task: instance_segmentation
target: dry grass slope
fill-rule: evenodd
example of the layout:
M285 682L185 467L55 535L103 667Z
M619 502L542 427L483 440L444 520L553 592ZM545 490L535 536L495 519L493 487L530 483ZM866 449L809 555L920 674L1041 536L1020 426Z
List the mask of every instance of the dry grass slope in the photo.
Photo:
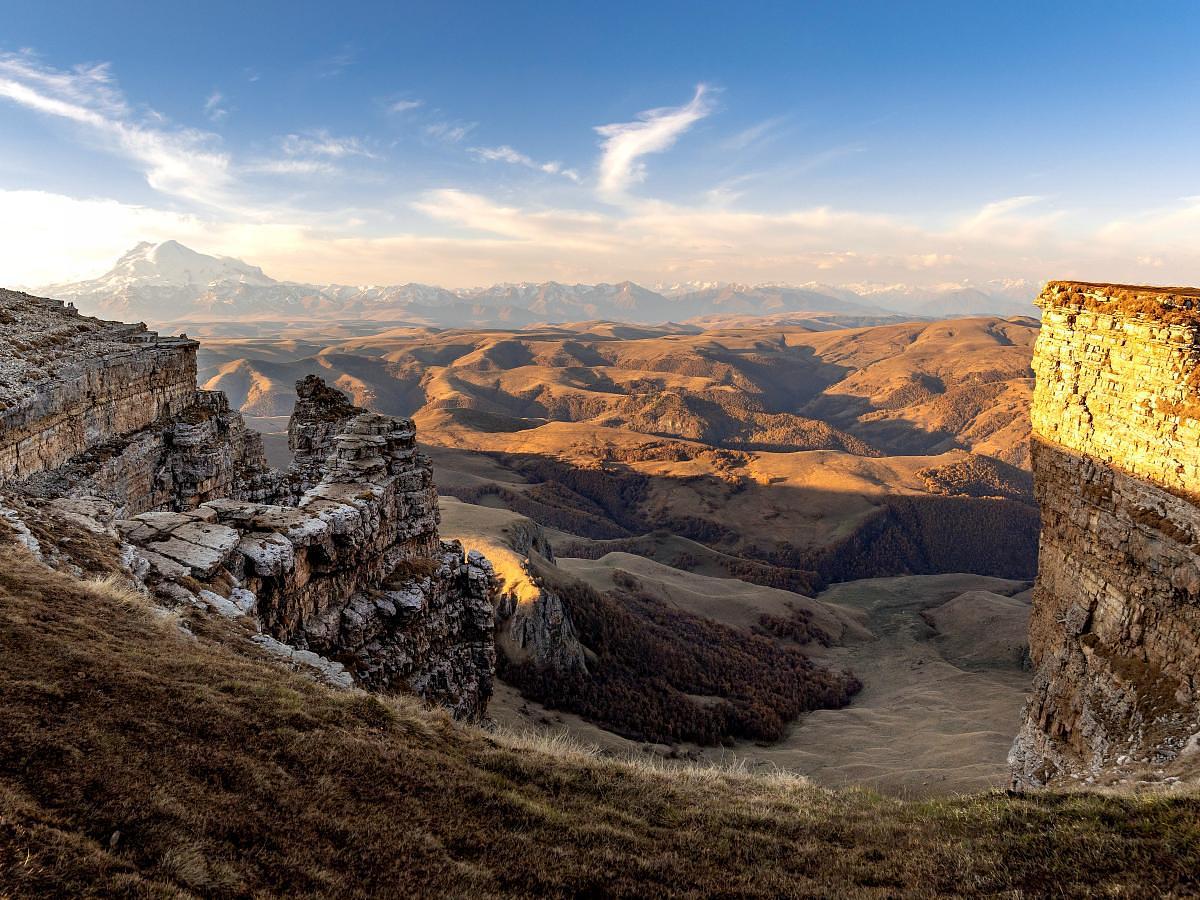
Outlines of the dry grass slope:
M616 895L621 896L893 896L899 893L1184 894L1200 889L1200 803L1190 798L986 795L908 804L860 792L828 793L793 778L634 765L557 746L464 729L403 699L333 693L258 658L230 624L185 616L194 638L112 585L95 586L50 572L12 549L0 561L0 896L151 897Z

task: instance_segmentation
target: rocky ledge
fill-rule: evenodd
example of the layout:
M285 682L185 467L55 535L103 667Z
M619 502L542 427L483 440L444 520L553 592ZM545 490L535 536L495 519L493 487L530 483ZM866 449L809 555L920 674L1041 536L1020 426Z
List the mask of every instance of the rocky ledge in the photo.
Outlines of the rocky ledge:
M429 459L417 449L412 421L366 413L316 377L297 384L300 399L288 429L297 460L287 473L267 468L260 437L230 408L224 395L195 388L195 341L161 338L143 328L83 318L55 301L0 291L0 392L8 405L0 425L0 512L5 530L50 563L72 566L71 547L47 547L34 536L51 532L31 520L52 510L120 542L125 566L138 584L164 604L190 603L253 621L261 645L276 656L307 665L332 684L414 692L470 720L484 717L494 672L493 606L494 574L486 558L439 539L437 498ZM54 353L26 349L40 332L55 335Z

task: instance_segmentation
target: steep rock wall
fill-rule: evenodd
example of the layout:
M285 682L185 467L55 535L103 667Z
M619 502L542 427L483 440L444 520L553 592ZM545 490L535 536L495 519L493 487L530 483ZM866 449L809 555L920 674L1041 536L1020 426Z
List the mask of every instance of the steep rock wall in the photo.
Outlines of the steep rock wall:
M476 551L490 562L495 580L496 650L510 664L531 663L540 669L563 675L587 672L587 655L563 601L549 586L545 574L557 569L552 547L541 525L526 517L509 510L465 504L453 497L439 500L444 532L470 550Z
M1200 663L1200 457L1200 292L1051 282L1039 298L1044 318L1034 357L1036 384L1032 412L1035 491L1042 510L1042 530L1030 641L1036 673L1027 715L1009 758L1017 784L1040 785L1068 776L1091 781L1165 776L1200 726L1197 686Z

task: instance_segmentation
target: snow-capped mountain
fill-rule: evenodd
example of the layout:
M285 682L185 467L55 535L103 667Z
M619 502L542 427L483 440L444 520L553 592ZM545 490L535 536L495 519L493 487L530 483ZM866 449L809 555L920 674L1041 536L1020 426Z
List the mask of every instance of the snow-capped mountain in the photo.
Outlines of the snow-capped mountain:
M152 297L154 306L145 311L153 312L162 307L172 308L179 303L193 302L212 288L228 296L246 288L267 288L277 283L258 268L231 257L215 257L196 252L173 240L157 244L142 242L120 258L109 272L95 280L47 286L43 290L51 295L73 300L83 309L111 314L141 312Z
M174 241L170 240L157 244L142 242L120 258L105 278L110 286L118 286L131 283L172 285L229 282L257 285L273 284L274 280L266 276L260 268L231 257L218 257L201 254Z
M816 283L800 285L709 282L671 285L655 291L627 281L614 284L508 283L456 291L417 283L388 286L318 285L276 281L257 267L234 258L204 255L171 240L159 244L141 243L120 258L109 272L94 280L44 287L41 293L73 302L86 314L129 320L142 320L155 327L178 329L192 323L236 322L374 321L443 327L520 327L531 324L608 319L642 323L680 322L701 317L779 316L791 313L822 313L882 320L899 315L925 317L1027 313L1036 287L1024 282L993 282L981 287L954 285L920 288L904 285L860 285L839 287Z

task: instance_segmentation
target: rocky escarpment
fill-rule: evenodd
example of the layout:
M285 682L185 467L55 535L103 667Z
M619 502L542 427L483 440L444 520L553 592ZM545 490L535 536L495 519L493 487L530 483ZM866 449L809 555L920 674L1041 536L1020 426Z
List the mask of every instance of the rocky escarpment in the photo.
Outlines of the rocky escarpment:
M1200 291L1050 283L1039 299L1044 319L1033 362L1037 378L1032 411L1034 470L1043 523L1030 640L1036 678L1027 716L1009 757L1017 784L1040 785L1068 776L1087 781L1175 780L1193 764L1200 721L1200 451Z
M325 474L294 506L232 499L213 500L185 513L153 512L114 522L122 537L136 548L132 555L146 580L174 585L187 576L204 585L204 600L222 609L212 593L255 615L264 632L286 644L307 649L345 665L359 683L376 688L406 688L450 707L462 717L479 718L484 712L494 662L490 564L477 553L465 558L460 544L438 540L436 497L429 460L416 450L411 422L363 413L331 439Z
M0 292L0 354L6 428L0 429L0 458L4 458L2 524L45 560L72 566L71 549L44 546L53 529L42 516L69 515L98 535L121 542L123 563L146 589L166 604L191 603L253 620L265 648L315 667L332 683L414 691L467 719L484 716L494 668L492 570L485 558L439 539L437 498L429 459L417 450L412 421L365 413L319 379L304 379L289 430L298 459L287 473L267 469L260 439L228 405L224 394L195 389L195 342L159 337L143 328L83 318L54 301ZM45 332L57 341L27 350Z
M96 450L110 440L134 434L158 420L180 414L195 403L195 360L197 343L183 338L162 338L141 326L99 321L77 315L73 307L16 292L0 291L0 345L5 350L0 360L0 478L22 477L57 467L87 451Z

